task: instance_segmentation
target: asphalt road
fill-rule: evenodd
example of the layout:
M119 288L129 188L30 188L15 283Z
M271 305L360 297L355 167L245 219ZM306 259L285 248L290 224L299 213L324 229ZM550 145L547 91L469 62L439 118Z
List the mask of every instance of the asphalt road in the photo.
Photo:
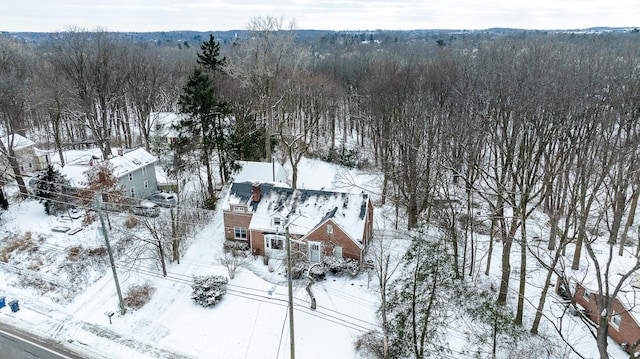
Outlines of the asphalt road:
M5 359L34 359L38 358L47 359L83 359L84 357L78 355L61 349L57 346L34 337L26 333L19 331L0 323L0 358Z

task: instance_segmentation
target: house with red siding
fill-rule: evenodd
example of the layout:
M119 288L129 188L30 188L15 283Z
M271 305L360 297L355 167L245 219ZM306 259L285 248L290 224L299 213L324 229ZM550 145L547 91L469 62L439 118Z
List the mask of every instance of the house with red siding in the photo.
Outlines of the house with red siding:
M320 190L294 189L283 183L246 181L232 183L223 203L225 239L232 241L246 241L254 255L260 255L276 258L286 257L285 248L286 231L288 230L291 240L292 249L304 253L310 262L318 262L327 256L355 259L361 263L373 233L373 207L369 195L365 193L351 193Z

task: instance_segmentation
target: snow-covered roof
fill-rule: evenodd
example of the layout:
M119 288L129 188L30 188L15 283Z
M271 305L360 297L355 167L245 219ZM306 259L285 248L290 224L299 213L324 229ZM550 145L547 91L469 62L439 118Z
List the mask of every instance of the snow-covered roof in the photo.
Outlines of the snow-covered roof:
M125 175L149 164L156 162L157 158L152 155L142 148L139 148L114 157L109 160L114 168L114 175L119 178Z
M114 175L119 178L124 176L131 172L157 161L157 158L150 154L145 150L141 148L127 152L125 152L121 155L117 155L109 160L112 164L114 169ZM69 180L72 187L80 188L85 186L82 184L87 181L86 172L92 168L89 161L93 160L100 161L91 156L88 152L86 158L82 164L71 164L58 168L60 172Z
M350 193L303 189L293 189L277 183L260 183L260 199L257 203L252 201L253 182L233 182L222 208L229 211L231 205L236 204L248 205L253 214L250 225L250 229L273 231L272 220L275 216L285 219L288 215L290 223L289 227L291 234L306 235L320 224L330 218L338 225L354 240L361 241L367 218L367 211L369 204L369 196L365 193Z
M151 129L156 129L158 124L160 128L157 134L162 136L169 137L177 137L178 133L174 130L172 126L179 123L187 115L173 112L150 112L150 120L152 125Z
M287 183L287 173L283 166L278 163L272 162L239 161L238 164L242 166L238 173L233 175L235 182L268 182Z
M11 137L13 137L12 143L13 145L13 150L19 150L36 144L34 142L16 133L7 136L3 134L0 139L2 142L5 148L7 148L9 143L11 143Z

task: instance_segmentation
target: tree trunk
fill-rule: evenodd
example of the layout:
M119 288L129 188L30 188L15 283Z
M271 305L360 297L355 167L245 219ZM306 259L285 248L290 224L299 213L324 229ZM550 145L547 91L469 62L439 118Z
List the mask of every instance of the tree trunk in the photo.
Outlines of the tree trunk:
M518 295L516 316L514 322L518 325L522 325L523 316L524 310L524 303L526 283L527 261L527 236L525 222L523 219L521 226L521 252L520 250L521 258L520 268L519 283L519 288ZM523 213L524 216L524 210Z
M618 255L622 257L624 250L624 246L625 246L629 228L631 227L635 218L635 213L638 205L638 201L640 196L640 191L637 187L633 193L630 207L628 216L624 227L619 246L619 250Z
M603 313L598 313L599 322L598 324L596 338L597 346L599 353L601 359L609 359L609 356L607 352L608 340L608 329L609 325L608 320L609 315L600 315Z

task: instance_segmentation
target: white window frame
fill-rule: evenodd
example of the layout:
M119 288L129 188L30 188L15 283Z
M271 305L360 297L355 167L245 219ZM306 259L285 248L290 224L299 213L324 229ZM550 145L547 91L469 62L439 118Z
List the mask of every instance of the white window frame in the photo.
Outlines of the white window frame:
M244 213L246 212L245 207L241 206L233 206L233 211L236 212Z
M333 249L333 256L337 258L343 258L343 247L341 246L335 246Z
M145 166L141 168L141 172L144 177L147 173L147 166Z
M621 314L617 313L614 310L613 312L610 321L611 326L615 329L618 330L620 329L620 326L622 318Z
M129 181L132 181L133 179L133 174L131 171L128 175L129 179Z
M148 180L144 180L143 184L145 189L149 188L149 184Z
M269 235L271 236L265 236L265 241L266 247L272 251L283 251L285 250L284 245L285 238L282 236ZM276 244L276 248L274 248L274 244Z
M130 187L130 196L133 198L135 198L136 194L135 187L131 186L133 187Z
M334 230L333 224L327 224L326 229L327 234L333 234L333 230Z
M283 221L281 217L275 216L273 217L272 218L272 226L278 228L282 226L283 225Z
M588 289L584 288L583 296L588 302L590 299L591 292Z
M236 227L238 226L234 227L234 239L239 240L248 240L248 231L246 227ZM243 235L244 233L244 237Z

